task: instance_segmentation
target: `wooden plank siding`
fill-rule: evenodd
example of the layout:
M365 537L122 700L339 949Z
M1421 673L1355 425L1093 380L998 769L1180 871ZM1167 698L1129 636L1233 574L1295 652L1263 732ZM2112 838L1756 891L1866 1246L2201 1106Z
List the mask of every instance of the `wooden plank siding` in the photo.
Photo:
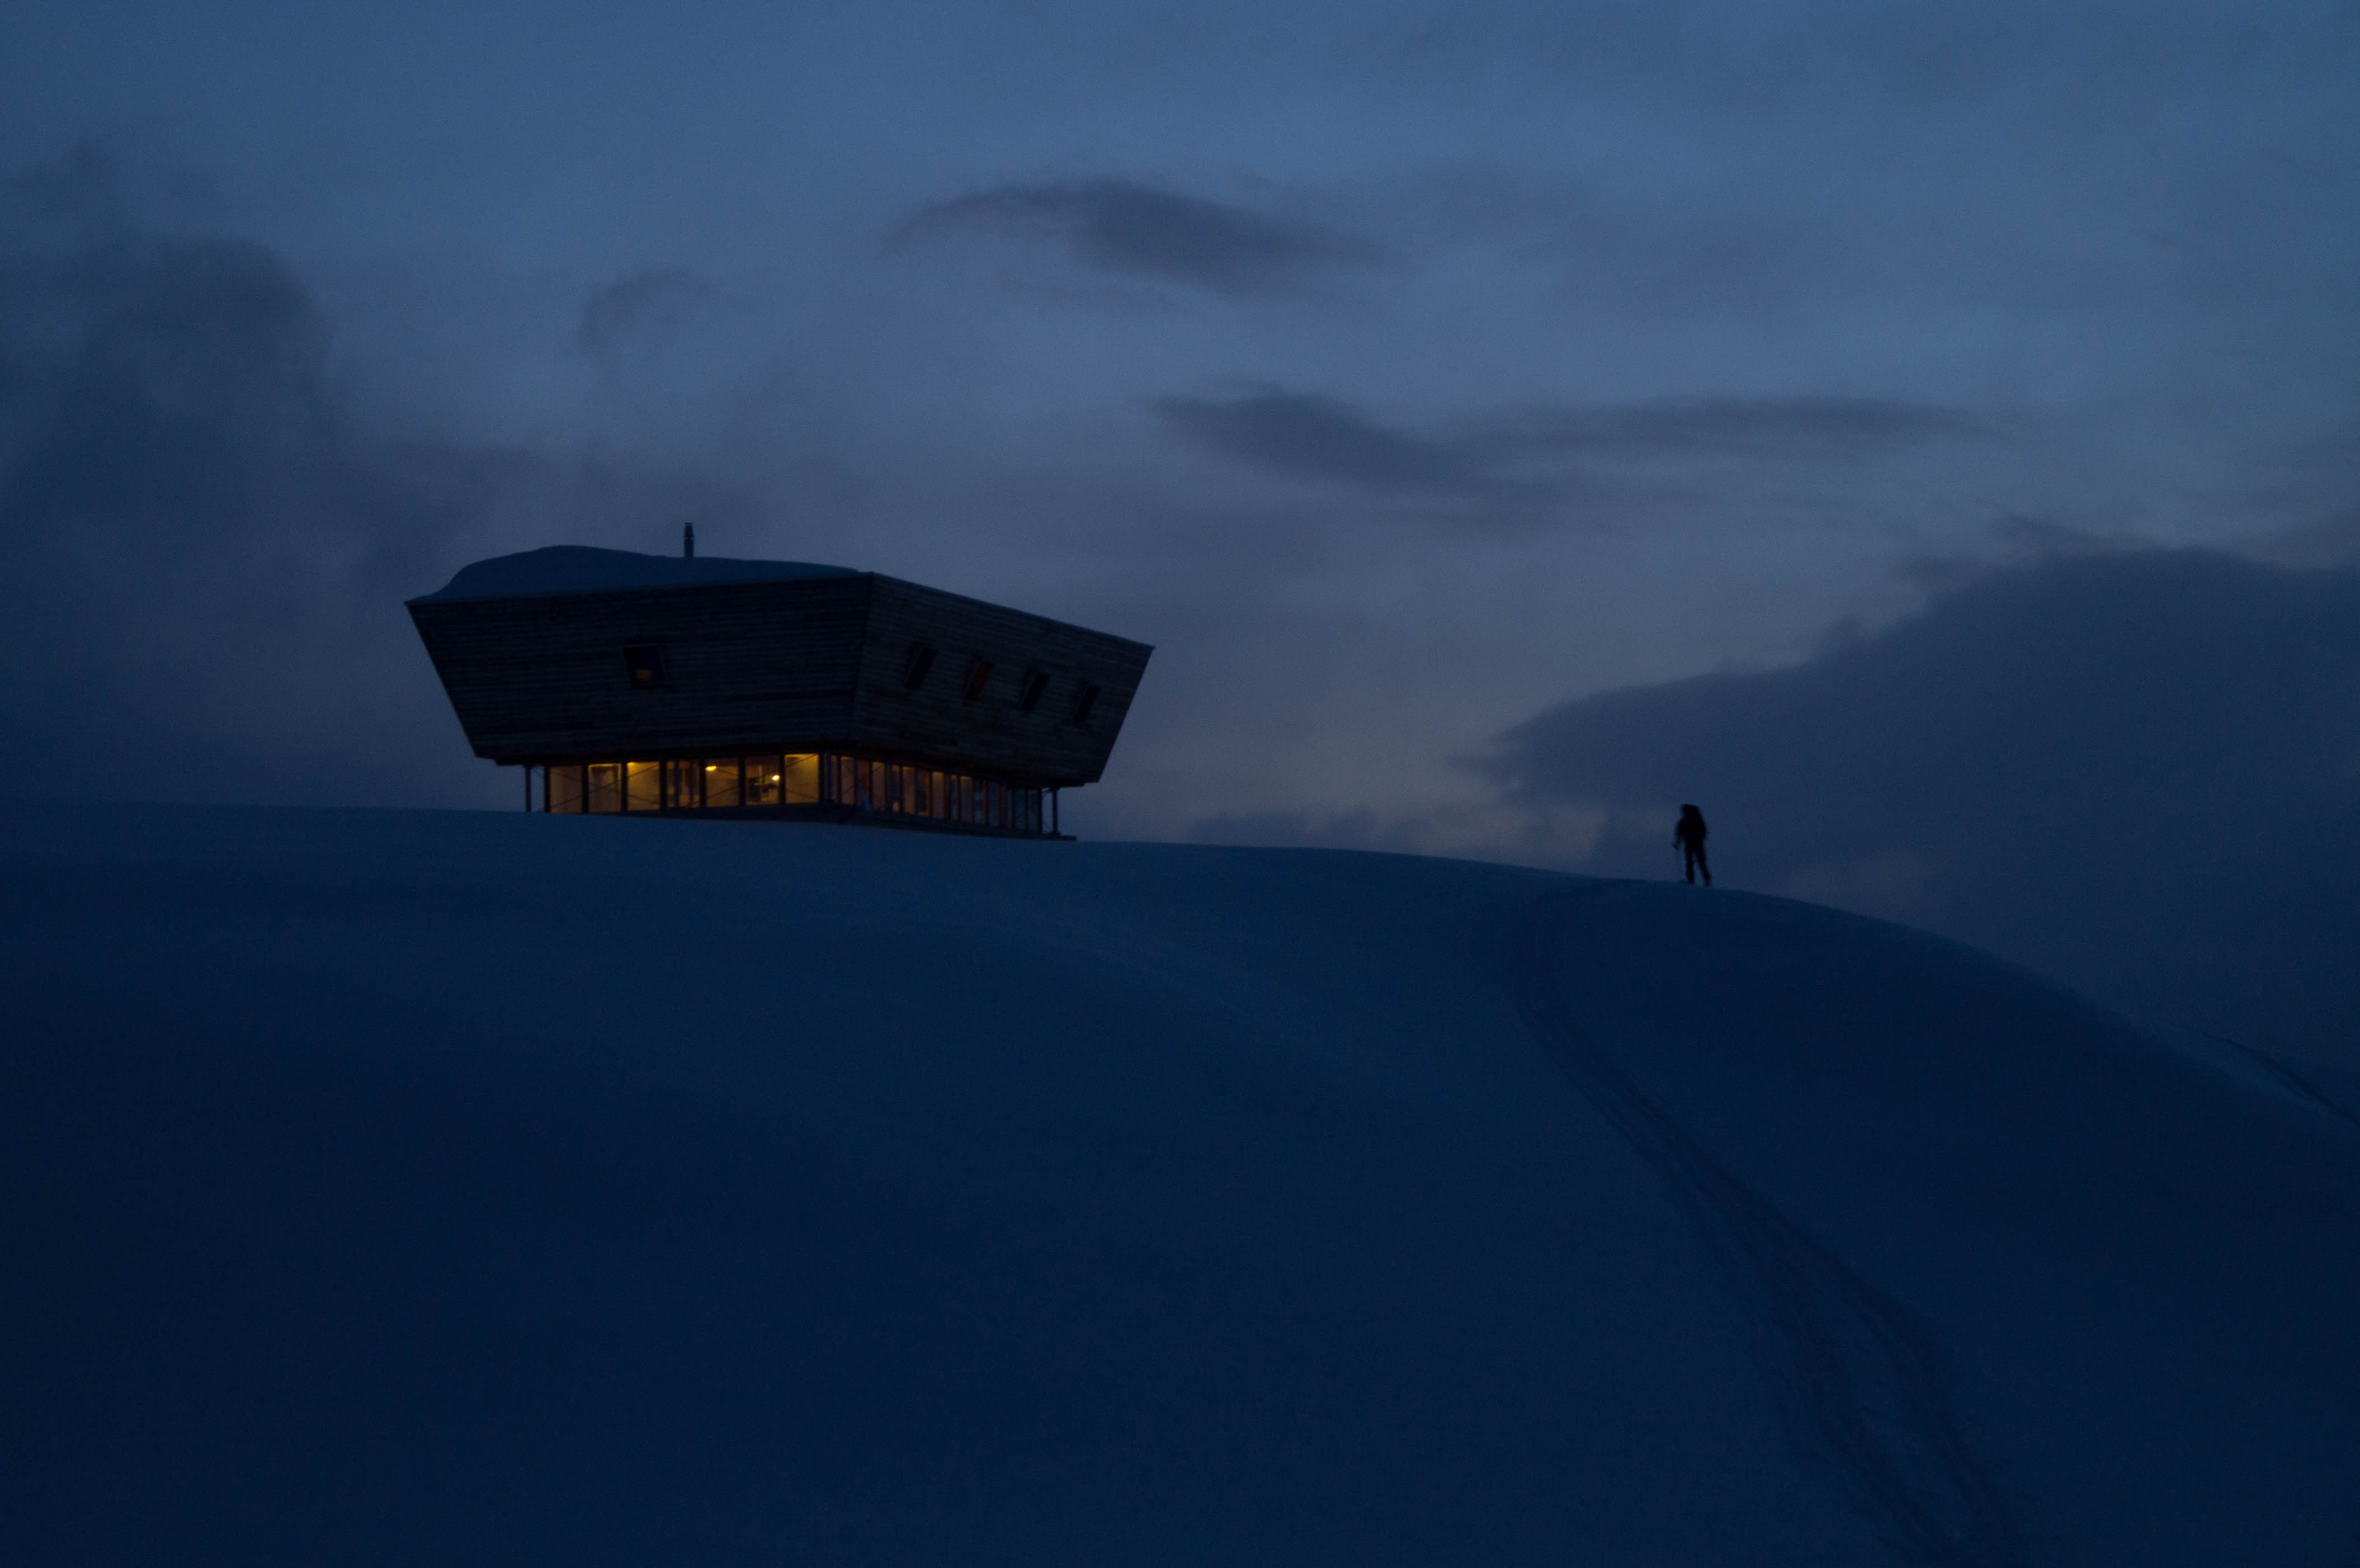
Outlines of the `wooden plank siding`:
M408 607L475 754L507 765L833 750L995 776L1056 788L1098 779L1152 650L1147 646L874 573L789 580L463 600L415 599ZM661 648L665 680L652 690L634 686L623 650L637 645ZM1021 712L1022 681L1037 669L1049 681L1035 712ZM905 681L913 646L937 649L923 681L913 690ZM982 691L970 701L963 691L978 658L994 665ZM1086 724L1070 722L1085 684L1101 691Z

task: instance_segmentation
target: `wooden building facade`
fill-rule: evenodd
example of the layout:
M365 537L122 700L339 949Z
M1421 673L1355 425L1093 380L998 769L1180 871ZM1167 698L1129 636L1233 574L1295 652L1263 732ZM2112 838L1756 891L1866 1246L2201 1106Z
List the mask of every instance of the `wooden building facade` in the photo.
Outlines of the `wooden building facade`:
M541 811L857 820L985 833L1055 835L1057 791L1099 780L1152 650L1142 644L874 573L794 563L658 557L574 546L481 561L408 607L475 754L501 764L540 773Z

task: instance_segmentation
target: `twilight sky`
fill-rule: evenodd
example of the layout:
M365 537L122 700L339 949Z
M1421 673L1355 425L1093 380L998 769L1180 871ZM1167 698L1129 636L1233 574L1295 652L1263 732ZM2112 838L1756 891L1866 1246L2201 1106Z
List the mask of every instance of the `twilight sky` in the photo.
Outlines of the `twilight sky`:
M1936 828L1845 859L1797 813L1846 816L1841 788L1910 792L1873 730L1797 732L1826 763L1753 775L1692 678L1777 680L1914 648L1986 671L2017 633L1955 596L2141 604L2158 550L2213 592L2347 599L2360 526L2360 7L2354 5L1254 5L546 7L16 5L0 71L0 584L7 598L7 745L19 793L505 806L516 781L470 758L399 604L478 557L561 541L670 550L689 517L707 554L817 560L890 572L1155 642L1159 650L1107 782L1066 803L1086 834L1368 844L1606 867L1617 833L1693 787L1598 757L1694 756L1731 880L1896 912L2008 949L1894 867L1965 853ZM2159 666L2065 635L2094 720L2159 681L2181 683L2153 744L2198 755L2224 743L2195 724L2273 672L2205 658L2202 615ZM2316 796L2338 823L2360 776L2360 687L2333 685L2262 750L2309 774L2256 773L2222 817ZM1939 781L2041 742L2008 701L1901 705L1948 737ZM2023 829L2018 885L2038 903L2063 838Z

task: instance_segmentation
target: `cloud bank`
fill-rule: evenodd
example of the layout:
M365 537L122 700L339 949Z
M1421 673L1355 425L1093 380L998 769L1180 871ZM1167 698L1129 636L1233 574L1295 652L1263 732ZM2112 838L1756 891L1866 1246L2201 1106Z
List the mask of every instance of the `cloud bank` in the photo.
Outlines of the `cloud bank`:
M453 554L487 539L593 528L618 514L681 515L683 498L644 478L493 443L392 436L373 430L333 370L332 331L311 289L267 245L143 223L111 161L93 152L0 189L0 653L13 674L0 696L8 792L24 796L345 803L490 801L491 769L470 758L418 648L400 601L439 585Z
M1573 864L1616 876L1671 876L1670 824L1679 801L1700 802L1713 826L1714 866L1726 884L1820 900L1910 921L2006 954L2144 1015L2360 1063L2360 966L2350 962L2360 875L2360 569L2289 570L2212 552L2147 550L2045 558L1950 590L1888 630L1839 638L1797 667L1611 691L1542 712L1470 763L1514 811L1597 813L1598 835Z

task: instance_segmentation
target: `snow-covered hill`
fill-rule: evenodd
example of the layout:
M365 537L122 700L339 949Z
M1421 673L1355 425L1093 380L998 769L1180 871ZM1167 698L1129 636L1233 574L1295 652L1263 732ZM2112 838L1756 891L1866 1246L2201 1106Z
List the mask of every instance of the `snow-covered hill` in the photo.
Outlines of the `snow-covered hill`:
M1777 900L1431 860L1329 853L978 842L843 829L463 814L86 809L21 813L0 832L0 1560L12 1563L2310 1563L2342 1568L2360 1545L2360 1130L2350 1089L2224 1046L2161 1041L2024 973L1911 931Z

